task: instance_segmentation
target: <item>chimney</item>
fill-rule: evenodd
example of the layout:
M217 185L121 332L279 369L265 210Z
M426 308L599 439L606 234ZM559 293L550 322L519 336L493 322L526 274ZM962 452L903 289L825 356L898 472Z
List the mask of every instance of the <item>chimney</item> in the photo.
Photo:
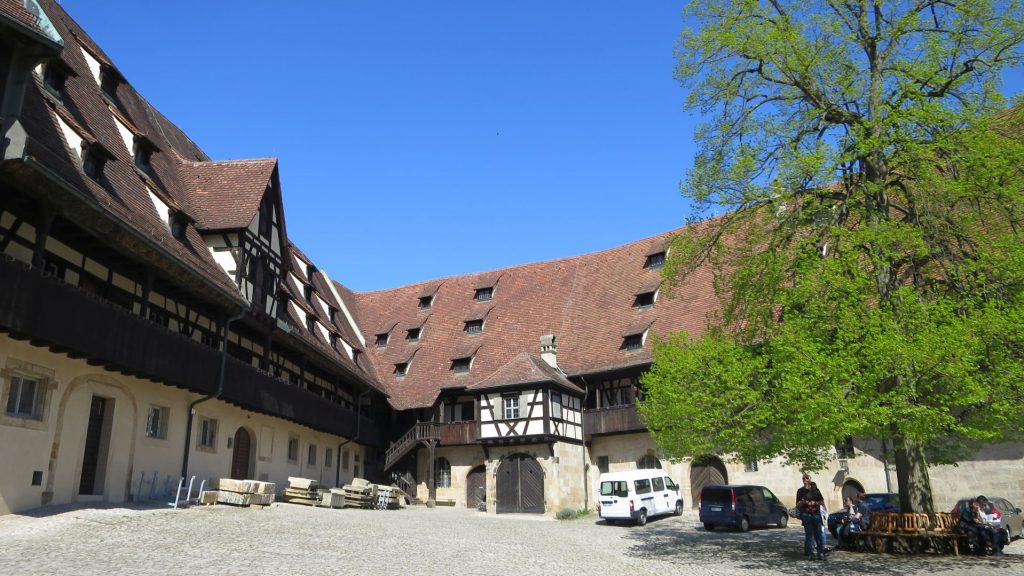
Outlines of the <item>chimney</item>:
M541 358L553 368L558 369L557 360L557 348L555 335L545 335L540 337Z

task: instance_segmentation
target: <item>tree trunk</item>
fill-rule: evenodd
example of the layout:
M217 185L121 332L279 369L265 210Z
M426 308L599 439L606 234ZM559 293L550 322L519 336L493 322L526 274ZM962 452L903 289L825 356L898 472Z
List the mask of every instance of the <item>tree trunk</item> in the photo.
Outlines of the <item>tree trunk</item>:
M896 473L899 486L899 496L901 511L906 512L926 513L933 517L935 512L927 460L921 445L904 437L897 436L893 439Z

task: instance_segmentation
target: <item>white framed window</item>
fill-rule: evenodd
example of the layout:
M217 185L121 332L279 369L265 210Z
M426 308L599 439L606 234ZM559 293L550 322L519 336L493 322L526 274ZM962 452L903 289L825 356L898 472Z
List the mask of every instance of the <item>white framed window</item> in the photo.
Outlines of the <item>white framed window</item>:
M217 420L210 418L200 417L199 422L199 432L197 440L197 447L208 450L215 450L216 446L217 428Z
M509 396L503 398L504 404L504 419L515 419L519 418L519 396Z
M46 430L48 423L49 407L54 389L54 374L53 369L8 357L5 368L0 369L0 425L27 428L37 430Z
M316 466L317 460L317 445L313 444L308 445L307 464L309 466Z
M324 465L326 468L330 468L334 466L333 449L329 447L325 449Z
M554 391L551 395L551 417L554 418L560 419L563 417L562 402L562 394Z
M161 439L166 439L167 435L167 424L170 410L166 407L156 406L150 406L148 414L145 433L147 437Z
M18 418L40 420L42 415L41 404L41 387L38 379L18 375L10 376L10 383L5 410L6 415Z

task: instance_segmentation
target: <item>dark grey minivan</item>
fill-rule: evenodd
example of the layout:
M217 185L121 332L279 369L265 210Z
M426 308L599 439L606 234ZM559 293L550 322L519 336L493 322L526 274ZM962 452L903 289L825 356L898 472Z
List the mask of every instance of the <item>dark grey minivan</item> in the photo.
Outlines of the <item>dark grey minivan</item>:
M699 518L706 530L712 531L719 526L731 526L745 532L752 526L765 526L774 524L781 528L787 527L788 515L785 505L766 487L753 485L706 486L702 490L699 502Z

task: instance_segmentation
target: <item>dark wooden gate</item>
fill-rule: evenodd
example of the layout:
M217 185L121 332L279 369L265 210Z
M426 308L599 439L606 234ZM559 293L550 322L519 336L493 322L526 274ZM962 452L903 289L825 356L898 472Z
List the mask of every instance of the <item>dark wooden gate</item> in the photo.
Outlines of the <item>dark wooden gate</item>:
M544 474L540 464L535 458L524 454L516 454L503 461L499 466L496 481L496 513L544 513Z
M466 498L467 508L476 509L481 502L486 500L486 467L482 465L474 468L468 474L466 483L467 489Z
M79 493L85 495L102 494L102 491L96 493L96 480L99 463L106 407L106 399L98 396L93 396L91 402L84 449L83 461L80 478Z
M701 492L704 486L723 485L728 484L728 478L724 465L720 459L712 456L708 456L700 459L696 459L691 463L690 474L690 482L692 507L697 509Z
M236 431L234 438L233 451L231 469L231 479L244 480L249 476L251 457L251 439L248 432L245 428L241 427Z

